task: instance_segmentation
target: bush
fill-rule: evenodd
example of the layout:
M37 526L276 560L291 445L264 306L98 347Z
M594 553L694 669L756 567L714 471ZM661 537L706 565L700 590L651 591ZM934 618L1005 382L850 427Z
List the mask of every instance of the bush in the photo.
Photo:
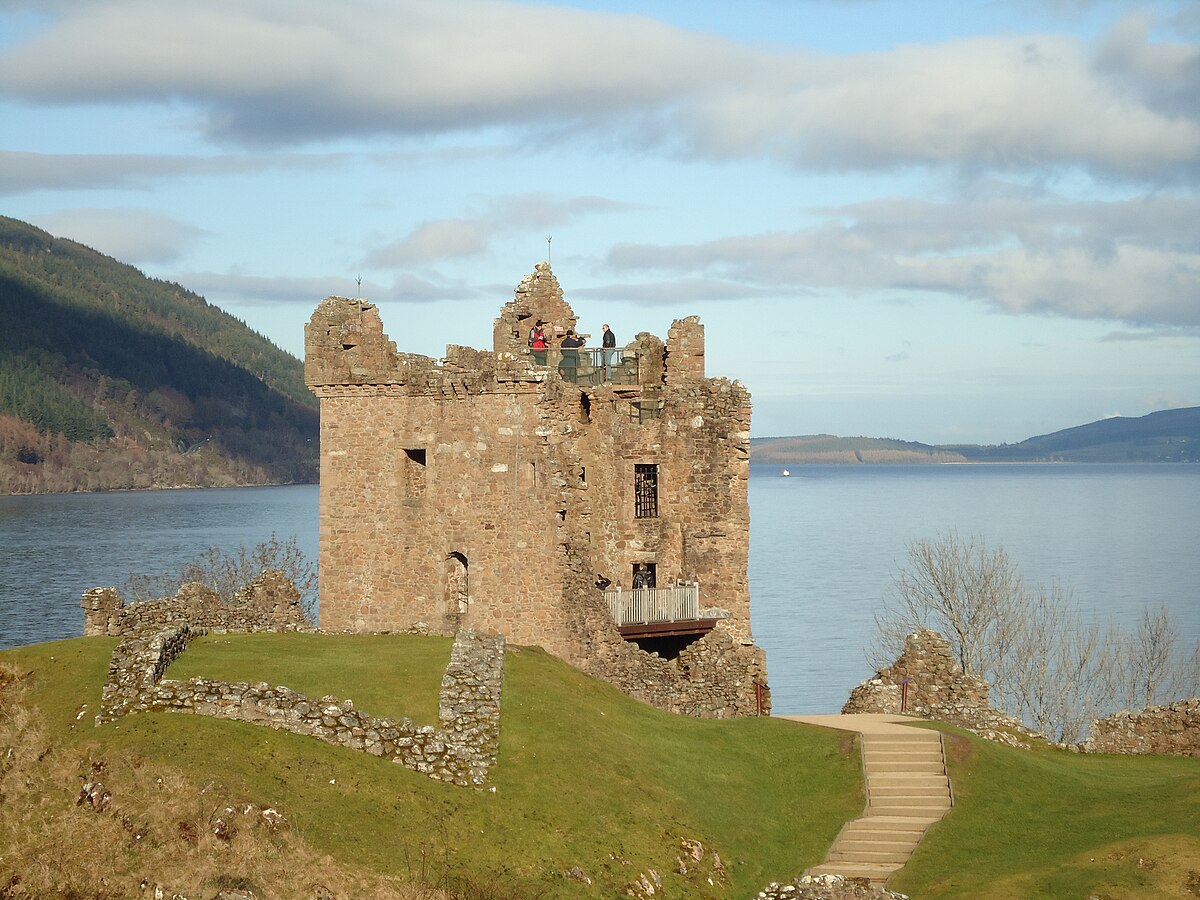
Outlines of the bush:
M154 575L138 574L128 577L122 591L134 601L152 600L175 595L184 583L199 583L215 591L227 603L234 601L239 590L265 571L278 570L292 581L301 595L300 607L309 623L316 624L318 611L318 577L315 567L298 547L294 537L280 541L273 532L270 539L249 550L243 545L231 553L219 547L210 547L182 566L178 571Z

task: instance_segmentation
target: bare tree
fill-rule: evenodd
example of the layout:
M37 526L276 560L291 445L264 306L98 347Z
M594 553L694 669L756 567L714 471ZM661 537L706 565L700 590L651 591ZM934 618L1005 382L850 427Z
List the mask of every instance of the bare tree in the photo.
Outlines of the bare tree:
M953 532L909 543L907 565L896 573L888 600L875 617L879 633L868 657L877 668L883 668L900 655L907 635L922 627L945 635L964 672L982 677L990 683L992 703L1056 741L1080 741L1091 721L1124 705L1149 705L1195 694L1200 686L1200 642L1187 659L1176 652L1177 632L1165 608L1153 613L1146 609L1135 633L1128 637L1118 628L1087 623L1070 591L1060 585L1028 587L1003 548L988 548L980 537L963 539Z
M227 602L232 601L239 590L266 570L279 570L292 581L301 595L301 607L309 621L316 624L318 575L315 569L298 547L295 538L280 541L273 533L271 538L248 550L244 545L230 553L218 547L209 547L175 571L157 574L134 574L125 581L124 590L135 602L175 595L183 584L196 582L212 589Z
M1109 674L1116 649L1116 631L1085 623L1072 593L1056 583L1049 588L1031 588L1015 606L1017 617L1012 629L1013 640L999 660L996 673L981 673L993 683L993 702L1048 737L1059 742L1080 741L1089 723L1110 707Z
M1161 606L1155 611L1145 608L1135 631L1130 637L1123 639L1114 665L1112 691L1117 700L1130 707L1148 706L1169 702L1180 697L1195 695L1200 687L1200 642L1194 647L1189 659L1183 656L1178 643L1178 632L1165 606Z
M871 659L886 665L902 649L906 635L918 628L929 628L945 635L964 671L979 674L998 669L997 661L1012 642L1025 590L1018 571L1003 548L989 549L980 537L963 540L953 531L932 539L914 540L907 545L908 566L897 573L893 584L895 605L886 607L874 616L881 635Z

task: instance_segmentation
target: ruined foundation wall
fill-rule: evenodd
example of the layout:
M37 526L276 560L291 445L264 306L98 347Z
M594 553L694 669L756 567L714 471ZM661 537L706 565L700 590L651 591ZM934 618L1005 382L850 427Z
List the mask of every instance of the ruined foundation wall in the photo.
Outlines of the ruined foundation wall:
M1021 722L993 708L989 702L989 686L984 679L964 673L952 654L949 644L940 634L929 630L918 630L907 637L904 650L894 664L877 672L874 678L856 686L842 709L842 714L863 713L909 714L918 717L947 722L972 731L990 739L1013 743L1012 735L1034 736ZM902 707L902 697L907 694L907 707Z
M1123 711L1103 719L1093 722L1085 748L1088 753L1153 754L1200 757L1200 698L1191 698L1168 705L1152 707L1137 711Z
M99 587L86 590L82 597L85 636L130 636L151 627L187 621L194 628L218 631L299 631L312 629L300 606L301 597L293 582L278 570L264 572L247 585L229 602L224 601L216 592L198 583L183 584L175 597L127 604L114 587Z
M441 686L439 727L415 724L409 719L378 718L355 709L353 702L325 695L316 701L288 688L265 683L226 682L197 676L185 682L163 678L167 668L202 631L180 623L157 630L149 629L126 639L114 649L95 725L99 726L131 713L154 711L188 713L251 723L299 734L387 759L434 778L465 786L484 784L498 752L504 647L504 639L464 632L457 635Z

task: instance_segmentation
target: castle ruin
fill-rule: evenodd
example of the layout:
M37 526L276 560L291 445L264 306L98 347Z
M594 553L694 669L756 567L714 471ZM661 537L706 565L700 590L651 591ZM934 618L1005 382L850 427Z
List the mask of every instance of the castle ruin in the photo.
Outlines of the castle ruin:
M752 641L747 573L750 398L741 382L704 376L704 329L696 316L674 321L665 341L644 332L618 350L582 348L564 353L558 341L579 323L548 263L542 262L522 281L495 321L492 351L449 345L443 361L399 351L385 333L377 308L366 300L330 297L319 304L306 328L306 382L321 403L320 528L320 617L325 631L475 631L503 635L512 643L538 645L654 706L686 714L717 718L769 712L764 653ZM539 319L552 340L546 353L531 353L526 336Z

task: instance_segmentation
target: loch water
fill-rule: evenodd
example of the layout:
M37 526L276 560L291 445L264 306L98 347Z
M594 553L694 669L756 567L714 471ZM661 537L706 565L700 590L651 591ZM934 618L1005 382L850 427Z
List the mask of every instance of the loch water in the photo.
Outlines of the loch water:
M1100 622L1135 623L1145 605L1168 607L1184 644L1200 641L1200 465L1054 465L793 466L785 478L780 467L753 466L749 489L751 512L750 586L755 640L766 649L775 710L779 714L836 712L854 685L872 674L865 655L874 633L874 617L911 542L950 530L1004 547L1028 581L1069 587L1085 614ZM292 540L314 562L318 548L318 488L310 486L0 497L0 648L81 634L80 596L89 587L121 584L132 574L169 572L208 547L251 547L272 537Z

